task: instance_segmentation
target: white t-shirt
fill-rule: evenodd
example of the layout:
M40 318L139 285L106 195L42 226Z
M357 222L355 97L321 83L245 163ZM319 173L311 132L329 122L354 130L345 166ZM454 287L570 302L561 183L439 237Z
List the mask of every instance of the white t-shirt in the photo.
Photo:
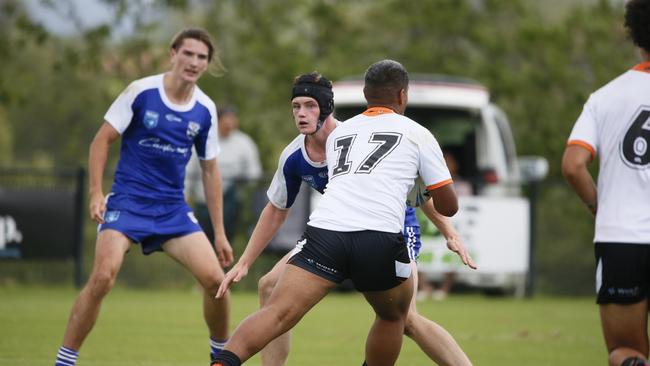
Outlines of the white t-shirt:
M650 244L650 62L641 64L621 75L592 94L586 103L569 137L568 145L582 146L591 152L592 156L599 155L598 192L598 208L594 242L617 242Z
M310 217L309 226L338 231L352 231L369 230L396 233L403 229L407 193L411 190L418 174L430 190L452 183L451 177L444 160L439 144L428 130L415 122L386 108L375 107L344 122L331 133L326 144L326 149L329 181L324 194Z
M250 136L238 130L230 132L230 136L218 138L220 150L217 161L220 170L222 181L222 190L225 191L238 180L253 181L260 178L262 174L261 163L257 146ZM205 197L201 177L201 170L199 160L194 153L189 162L187 169L187 177L186 186L188 195L198 202L205 203Z
M220 146L222 150L218 158L218 162L224 187L226 189L237 180L241 180L252 181L260 178L262 174L261 164L257 146L250 136L238 130L234 130L226 137L220 137Z

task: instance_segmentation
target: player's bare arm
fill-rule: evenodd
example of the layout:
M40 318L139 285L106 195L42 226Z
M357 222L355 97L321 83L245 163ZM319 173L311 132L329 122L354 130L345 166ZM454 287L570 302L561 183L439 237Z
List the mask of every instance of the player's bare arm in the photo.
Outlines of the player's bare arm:
M452 184L446 184L446 185L429 190L429 195L431 196L431 200L437 211L439 213L444 216L449 217L453 216L458 210L458 203L456 194Z
M562 173L567 181L580 198L587 206L594 216L597 210L597 190L596 185L588 169L588 165L593 159L590 151L580 146L574 145L569 145L565 150L562 161Z
M216 297L219 298L227 291L233 282L239 282L242 278L246 276L250 267L275 235L286 219L290 209L282 209L278 208L269 202L264 208L243 254L235 265L226 275L217 292Z
M102 186L103 174L108 156L109 148L110 144L117 140L120 135L109 123L104 122L96 134L90 146L89 157L89 213L92 220L98 223L103 223L103 216L105 209L105 199Z
M438 229L446 239L448 249L457 254L461 259L463 263L473 269L477 269L477 266L471 257L464 245L460 236L448 218L438 213L431 200L428 200L420 206L421 210Z
M226 236L223 221L223 198L220 171L216 159L200 161L202 172L202 180L207 204L215 235L215 242L214 244L218 258L222 266L229 266L233 261L233 252L230 244Z

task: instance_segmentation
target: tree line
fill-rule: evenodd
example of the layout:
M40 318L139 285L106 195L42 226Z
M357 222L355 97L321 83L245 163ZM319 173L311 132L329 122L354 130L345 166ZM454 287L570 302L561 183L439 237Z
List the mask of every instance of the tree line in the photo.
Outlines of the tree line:
M131 80L167 69L168 41L181 25L201 25L213 34L224 69L213 68L214 77L204 77L199 86L218 103L235 105L240 113L241 128L257 141L266 171L274 170L280 151L296 133L289 106L290 88L294 76L316 69L332 80L363 73L368 64L387 57L401 61L411 73L447 74L472 78L488 86L493 100L509 115L519 154L543 155L550 162L550 179L560 179L560 160L568 134L590 92L637 63L638 57L622 26L623 8L620 2L606 0L570 3L557 10L549 7L558 3L523 0L437 0L415 1L383 0L285 0L263 1L247 0L199 1L175 0L142 1L102 0L115 11L112 23L81 29L74 36L60 37L33 20L20 0L6 0L0 9L0 166L53 166L86 165L88 146L111 102ZM590 226L577 208L574 217L566 220L578 222L581 240L589 235ZM134 32L116 38L114 24L121 24L129 16ZM556 202L574 199L564 191L551 190L542 198ZM565 251L574 236L547 237ZM70 1L44 1L40 4L64 12ZM542 266L551 272L554 254L540 253ZM152 20L146 17L146 4L167 15ZM561 223L551 220L540 223L540 230L555 230ZM554 204L542 209L542 217L558 215ZM569 252L569 257L585 256L584 246ZM118 149L113 149L113 163Z

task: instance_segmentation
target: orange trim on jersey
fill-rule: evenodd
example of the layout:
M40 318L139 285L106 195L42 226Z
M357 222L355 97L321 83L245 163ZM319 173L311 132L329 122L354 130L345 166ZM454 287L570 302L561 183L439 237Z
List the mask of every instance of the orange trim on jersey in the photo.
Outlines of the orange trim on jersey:
M572 140L568 141L567 146L578 146L582 147L586 149L590 152L592 160L596 155L596 151L592 145L584 141L580 140Z
M448 180L443 181L436 184L431 185L426 187L427 191L430 191L453 183L453 181L452 179L448 179Z
M370 116L378 116L376 115L395 113L393 110L385 107L375 106L377 107L371 107L367 109L367 110L363 112L363 115Z
M650 73L650 61L648 61L640 63L633 67L633 70L638 71L649 73Z

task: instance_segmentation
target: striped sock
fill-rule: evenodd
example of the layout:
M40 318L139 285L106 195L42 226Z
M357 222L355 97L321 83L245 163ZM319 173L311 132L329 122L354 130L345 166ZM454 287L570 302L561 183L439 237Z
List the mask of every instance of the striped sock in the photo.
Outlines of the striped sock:
M57 354L56 361L54 366L75 366L78 355L78 352L72 349L68 348L62 346L59 350Z
M228 340L229 339L226 339L222 341L217 341L210 337L210 352L211 360L215 360L217 356L223 349Z

